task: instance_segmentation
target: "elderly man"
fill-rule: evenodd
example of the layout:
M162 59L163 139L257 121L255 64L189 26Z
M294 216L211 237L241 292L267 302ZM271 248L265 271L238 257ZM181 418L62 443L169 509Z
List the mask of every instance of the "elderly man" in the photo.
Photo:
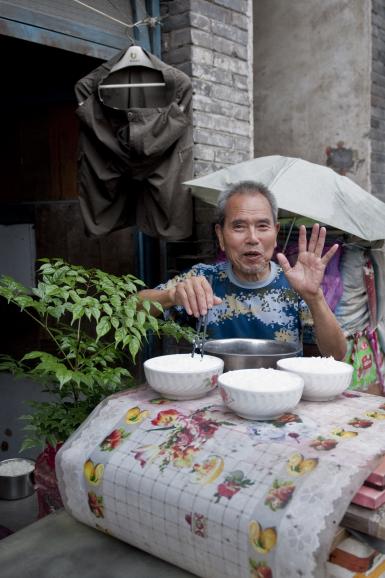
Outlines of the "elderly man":
M187 272L154 289L143 290L140 297L158 301L167 310L172 308L197 317L208 313L208 334L210 338L247 337L299 342L302 338L302 329L306 319L313 324L318 347L322 355L343 359L346 352L346 339L324 297L321 286L326 266L338 249L336 244L322 256L326 234L326 229L315 223L308 243L305 226L300 226L298 246L298 259L293 268L282 253L277 254L278 265L271 260L276 246L279 227L277 220L278 211L275 199L269 190L262 184L244 180L223 192L218 199L216 232L221 249L226 253L227 261L211 265L199 264Z

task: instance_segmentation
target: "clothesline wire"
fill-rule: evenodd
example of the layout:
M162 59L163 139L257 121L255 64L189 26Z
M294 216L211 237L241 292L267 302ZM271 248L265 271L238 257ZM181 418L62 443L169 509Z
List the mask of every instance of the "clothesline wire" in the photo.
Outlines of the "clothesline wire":
M91 6L80 0L73 0L73 1L110 19L128 28L132 28L141 26L145 25L151 27L155 27L156 24L160 24L160 17L151 17L149 16L134 23L128 23L120 20L92 6Z

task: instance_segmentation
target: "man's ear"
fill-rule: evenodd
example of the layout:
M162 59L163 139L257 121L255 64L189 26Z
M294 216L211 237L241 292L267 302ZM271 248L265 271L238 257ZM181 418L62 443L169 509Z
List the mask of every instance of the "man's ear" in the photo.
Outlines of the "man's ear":
M217 236L220 247L223 252L225 250L224 245L222 228L218 222L215 226L215 232Z

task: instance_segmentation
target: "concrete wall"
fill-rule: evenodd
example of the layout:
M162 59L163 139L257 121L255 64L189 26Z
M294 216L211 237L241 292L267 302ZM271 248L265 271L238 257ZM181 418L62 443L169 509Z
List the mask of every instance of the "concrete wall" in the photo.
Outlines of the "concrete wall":
M385 203L385 6L383 0L372 0L372 73L371 96L371 127L370 131L372 155L371 156L371 192Z
M262 0L254 3L254 106L255 128L255 156L278 154L301 157L320 164L326 164L325 149L329 146L334 148L342 140L346 148L354 150L354 165L348 175L365 188L369 188L370 166L370 148L369 137L370 125L371 39L370 18L371 0L298 0L291 2L284 0Z

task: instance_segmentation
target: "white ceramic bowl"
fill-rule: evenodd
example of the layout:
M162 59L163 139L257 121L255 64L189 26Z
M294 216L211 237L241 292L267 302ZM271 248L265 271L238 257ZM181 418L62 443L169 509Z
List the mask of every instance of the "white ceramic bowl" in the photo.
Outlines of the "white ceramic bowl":
M218 379L219 389L224 403L238 415L247 419L256 420L272 420L287 412L292 411L296 406L301 398L303 387L303 379L296 375L271 368L256 368L232 371L222 374Z
M353 371L353 367L347 363L335 360L331 357L298 357L296 358L284 359L277 361L277 367L282 370L294 373L302 377L304 381L304 386L302 399L312 401L326 401L334 399L348 388L351 382Z
M178 400L187 400L202 397L215 388L217 384L218 377L223 371L224 363L222 359L213 356L196 354L193 358L189 352L188 354L175 354L156 357L149 359L144 362L144 371L148 384L156 391L169 399Z

